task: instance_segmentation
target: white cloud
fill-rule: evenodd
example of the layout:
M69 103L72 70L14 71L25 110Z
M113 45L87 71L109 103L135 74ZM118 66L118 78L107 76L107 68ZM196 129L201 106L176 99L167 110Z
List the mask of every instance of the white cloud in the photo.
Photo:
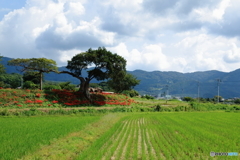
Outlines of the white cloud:
M115 52L124 57L127 61L127 69L131 70L144 68L144 69L148 71L157 70L164 70L168 69L169 65L167 58L162 52L161 44L147 45L143 46L141 50L139 49L134 49L130 51L129 51L124 43L120 43L118 46L110 48L108 48L110 51Z
M219 20L223 20L222 19L225 13L225 11L230 5L230 0L223 0L218 2L221 2L215 6L217 7L213 8L206 7L200 8L195 8L193 11L193 13L194 17L198 19L199 21L204 22L214 23L218 23Z
M74 50L62 51L58 52L60 53L60 55L58 59L59 59L61 64L65 64L67 61L72 59L72 57L79 53L84 52L80 50L72 49Z
M32 34L34 38L36 38L43 32L48 28L49 28L49 24L44 25L46 26L41 27L37 27L32 30Z
M213 10L213 17L215 17L217 19L222 19L223 16L227 7L230 5L230 0L222 0L218 7L217 8Z
M44 57L56 60L59 65L65 65L72 56L89 48L95 48L103 46L127 59L127 69L132 70L139 69L151 71L156 70L188 72L210 70L215 69L225 71L230 71L240 67L239 45L240 47L239 16L240 2L237 0L205 0L201 1L183 0L175 0L171 1L161 0L151 0L147 1L139 0L105 0L101 1L83 0L27 0L25 7L10 11L0 22L0 52L5 56L16 58L17 57Z
M169 65L167 58L162 52L161 44L156 44L152 45L149 45L145 46L143 52L142 51L143 56L143 60L146 66L148 66L150 70L151 68L151 67L156 70L163 70L168 69Z
M226 52L228 53L226 55L225 53L224 60L225 62L230 63L239 63L240 61L240 47L236 47L238 46L234 43L232 43L232 48Z
M179 53L174 55L174 59L178 64L177 66L173 64L179 71L186 72L198 71L213 70L229 71L233 70L238 67L239 63L231 64L227 60L231 60L231 56L236 58L237 54L237 48L233 49L233 45L230 44L240 44L239 40L235 38L231 38L231 39L220 36L217 37L208 35L204 33L198 35L196 31L195 33L192 33L192 35L188 35L188 37L184 38L173 46L175 48L174 49ZM229 55L229 50L232 51ZM182 35L178 35L184 37L183 33ZM185 61L182 60L184 59Z
M85 9L81 3L79 2L70 2L68 5L67 11L66 14L81 15L85 13Z
M0 41L3 45L0 47L2 54L6 54L10 57L24 56L29 57L34 57L32 56L40 57L44 55L50 57L57 56L67 49L69 52L78 48L86 49L86 48L110 45L114 44L114 33L103 31L98 28L102 21L97 17L87 21L81 20L81 15L85 14L85 8L80 2L76 0L55 2L48 0L39 1L35 0L28 0L26 5L24 8L18 9L8 13L0 23Z

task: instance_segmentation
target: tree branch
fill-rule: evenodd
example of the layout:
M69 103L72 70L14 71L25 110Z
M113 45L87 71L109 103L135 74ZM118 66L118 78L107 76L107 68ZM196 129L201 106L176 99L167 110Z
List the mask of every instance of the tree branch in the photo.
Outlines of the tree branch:
M59 74L63 74L61 73L66 74L68 74L82 81L84 81L86 80L82 77L80 77L73 73L68 71L59 71L61 72L57 71L52 71Z

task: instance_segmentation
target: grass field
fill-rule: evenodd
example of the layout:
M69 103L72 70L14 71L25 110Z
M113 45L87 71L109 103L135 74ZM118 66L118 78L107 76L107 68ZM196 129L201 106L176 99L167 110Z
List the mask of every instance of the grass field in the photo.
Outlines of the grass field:
M225 112L190 112L168 113L113 113L100 116L47 116L25 117L14 117L0 118L1 129L0 132L0 159L44 159L64 159L77 159L82 160L87 159L91 160L106 159L106 160L113 159L117 160L120 159L183 159L239 159L240 157L210 157L210 152L236 152L240 153L240 118L239 113Z

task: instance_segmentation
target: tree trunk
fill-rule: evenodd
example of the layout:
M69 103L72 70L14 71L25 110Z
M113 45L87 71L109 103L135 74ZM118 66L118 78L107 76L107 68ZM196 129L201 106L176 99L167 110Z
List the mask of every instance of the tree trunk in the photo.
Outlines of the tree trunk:
M86 78L80 77L76 75L75 74L68 71L60 71L62 72L57 72L58 74L61 73L65 73L71 75L76 78L80 80L80 85L79 92L82 92L86 99L90 101L91 104L92 102L92 98L91 100L90 94L88 88L89 90L89 84L91 80L90 78Z
M89 91L89 84L90 80L89 79L85 79L81 77L80 79L81 83L80 86L79 91L82 92L86 99L90 101L91 104L92 102L92 101Z
M92 102L92 101L89 91L89 81L87 80L84 85L84 92L83 92L85 96L90 102L91 104Z
M85 82L86 82L84 78L80 78L80 86L79 90L80 92L84 92L85 88Z

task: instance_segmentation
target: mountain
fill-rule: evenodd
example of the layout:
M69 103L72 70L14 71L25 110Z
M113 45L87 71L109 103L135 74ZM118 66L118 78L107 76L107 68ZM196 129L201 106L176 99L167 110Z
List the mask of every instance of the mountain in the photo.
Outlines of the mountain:
M0 63L4 65L5 68L7 73L19 73L21 72L17 70L16 67L12 66L9 66L7 65L8 61L12 59L13 58L3 57L0 62Z
M137 90L141 94L146 94L156 96L163 94L169 94L175 96L183 96L198 97L198 87L199 89L199 93L200 97L211 98L218 94L218 79L222 80L219 84L219 90L220 96L225 98L240 97L240 90L237 88L240 88L240 69L236 70L231 72L223 72L214 70L201 72L185 73L175 72L171 71L167 72L157 71L149 72L141 70L127 71L138 78L137 79L141 80L140 84L133 89ZM75 84L79 84L79 80L67 74L62 74L50 73L45 75L45 80L54 81L69 81ZM7 73L19 73L16 68L11 66L7 66L7 61L12 58L3 57L2 62L6 68ZM66 67L59 67L58 69L59 71L66 70ZM94 78L90 83L99 83ZM88 72L84 72L83 75L86 76Z
M198 97L198 85L199 87L199 96L206 98L211 98L218 94L218 79L222 80L219 84L219 92L221 97L227 98L236 97L240 97L240 90L237 89L240 88L240 69L234 71L230 72L222 72L214 70L210 71L200 72L187 73L171 72L164 72L158 71L148 72L140 70L130 71L129 72L137 77L142 82L134 89L142 94L159 95L166 93L176 96L183 96Z

